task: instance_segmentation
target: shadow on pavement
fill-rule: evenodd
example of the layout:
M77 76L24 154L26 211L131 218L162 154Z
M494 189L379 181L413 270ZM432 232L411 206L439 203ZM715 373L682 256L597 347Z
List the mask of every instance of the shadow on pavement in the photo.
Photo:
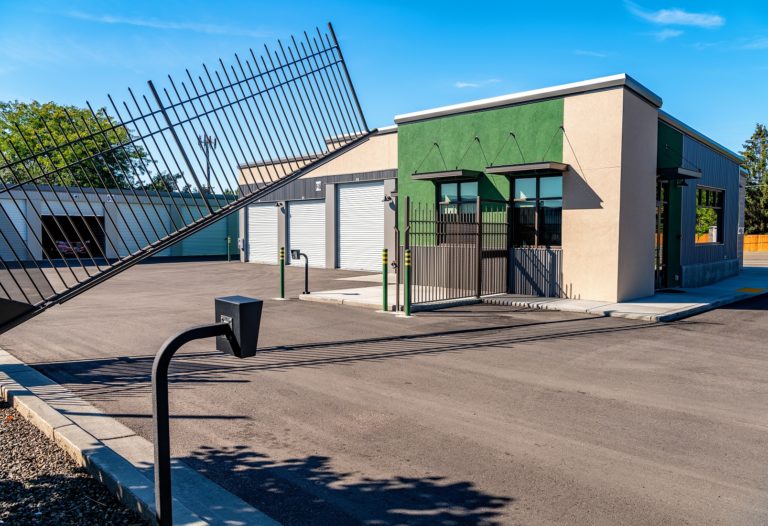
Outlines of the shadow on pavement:
M471 482L449 482L438 476L416 477L395 476L388 478L359 477L355 474L333 471L329 457L315 455L299 458L276 460L250 450L243 445L224 449L204 447L181 459L189 466L202 473L286 526L311 524L340 526L364 524L375 525L468 525L487 526L498 525L503 508L513 501L511 497L489 495L479 490Z
M720 309L727 310L763 311L768 310L768 293L766 293L755 297L719 307Z
M172 390L194 388L195 384L219 383L224 384L247 383L254 372L272 370L286 370L299 367L311 368L365 362L410 358L416 356L481 350L485 348L510 348L517 344L558 339L564 340L595 335L659 328L662 324L629 322L608 326L593 326L603 318L582 318L501 326L475 328L386 337L278 346L260 349L254 357L242 360L214 352L186 353L177 355L171 365L169 381ZM112 400L116 397L135 396L148 396L151 390L149 382L153 356L141 356L33 364L40 372L75 391L80 396L91 401ZM697 322L677 322L691 326Z

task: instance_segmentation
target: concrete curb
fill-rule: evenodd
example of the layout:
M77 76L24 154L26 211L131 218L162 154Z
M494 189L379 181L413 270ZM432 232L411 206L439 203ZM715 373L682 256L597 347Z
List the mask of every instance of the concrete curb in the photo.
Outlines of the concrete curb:
M636 320L655 322L667 322L676 321L719 308L726 305L768 293L768 291L760 293L738 293L704 303L695 303L688 307L661 313L647 313L605 309L605 307L617 304L607 303L601 306L591 305L587 307L563 306L561 300L554 298L543 298L535 300L517 300L509 298L493 297L482 298L483 303L495 305L509 306L539 310L546 310L589 314L599 317L617 317Z
M334 297L322 296L323 292L319 292L315 294L305 295L303 294L299 296L300 300L313 302L342 305L351 306L361 308L375 309L377 312L384 313L381 309L381 303L376 304L371 302L363 301L356 299L347 299L339 297ZM413 304L411 309L413 313L430 311L453 307L463 306L477 304L483 301L476 298L465 298L454 300L446 300L425 304ZM390 312L397 312L393 310L397 307L394 303L390 305Z
M10 402L17 411L73 458L77 464L86 468L92 476L101 482L125 505L135 511L152 525L156 524L153 481L153 447L151 443L134 432L6 352L0 348L0 398ZM275 521L179 461L173 461L174 500L173 504L174 524L187 526L228 525L280 526Z

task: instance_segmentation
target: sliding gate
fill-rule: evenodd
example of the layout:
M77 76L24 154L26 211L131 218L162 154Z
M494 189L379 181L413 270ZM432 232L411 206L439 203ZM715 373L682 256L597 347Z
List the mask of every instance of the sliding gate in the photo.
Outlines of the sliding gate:
M306 33L258 54L251 52L186 75L180 81L169 78L157 85L150 81L144 90L129 90L122 103L107 95L105 107L67 108L33 123L13 121L13 114L3 114L0 124L0 332L78 294L221 219L367 139L369 132L331 24L326 32ZM91 220L96 215L109 216L104 220Z
M434 205L412 204L407 199L404 221L404 248L410 248L412 257L411 286L411 300L413 304L425 304L508 292L509 260L509 204L502 202L478 200L472 202Z

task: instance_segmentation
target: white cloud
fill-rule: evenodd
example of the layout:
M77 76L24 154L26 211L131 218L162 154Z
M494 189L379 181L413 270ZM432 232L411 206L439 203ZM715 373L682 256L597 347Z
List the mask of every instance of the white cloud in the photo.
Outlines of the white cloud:
M220 35L243 36L255 38L262 38L269 35L265 32L256 30L249 30L240 28L210 24L190 22L182 22L166 21L154 19L125 17L108 15L95 15L77 11L73 11L65 15L73 18L102 24L117 25L124 25L154 29L165 30L177 30L194 32L213 35Z
M768 49L768 37L757 38L752 40L748 42L741 47L744 49L751 49L755 50L764 49Z
M636 16L649 22L662 25L693 26L703 28L711 28L723 26L725 24L725 20L722 16L711 13L700 13L692 12L677 8L662 9L654 11L650 11L643 8L632 2L627 1L625 4L630 12Z
M604 58L609 55L606 53L588 50L576 49L571 52L575 55L592 57L599 58Z
M665 29L660 31L653 33L652 34L657 40L662 42L672 38L680 37L684 33L680 30L670 29Z
M487 80L475 81L458 81L454 83L454 87L459 89L470 88L479 88L483 87L500 82L500 79L485 79Z

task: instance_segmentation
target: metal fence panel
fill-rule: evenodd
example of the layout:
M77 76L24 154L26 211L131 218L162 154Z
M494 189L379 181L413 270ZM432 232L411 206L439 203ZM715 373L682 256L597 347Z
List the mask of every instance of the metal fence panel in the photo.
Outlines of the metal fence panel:
M405 244L410 247L412 256L411 297L414 304L432 303L507 292L508 285L509 231L509 206L505 203L479 200L473 203L447 206L437 205L407 204L408 210L405 232Z
M327 32L306 33L258 54L252 51L227 64L221 60L213 67L203 66L197 76L188 71L182 80L169 78L161 84L148 82L146 91L130 90L122 103L108 95L109 107L94 109L89 103L85 112L64 111L64 119L43 123L34 135L22 134L19 123L11 123L20 140L11 141L0 134L0 201L0 332L91 287L300 177L305 172L367 139L369 131L347 71L339 44L330 24ZM75 196L92 191L97 200L80 201ZM110 192L128 206L109 206ZM83 219L108 214L109 222ZM20 221L19 214L7 211L25 208ZM89 241L104 238L104 246ZM175 208L194 210L191 215ZM38 250L46 243L50 250Z

